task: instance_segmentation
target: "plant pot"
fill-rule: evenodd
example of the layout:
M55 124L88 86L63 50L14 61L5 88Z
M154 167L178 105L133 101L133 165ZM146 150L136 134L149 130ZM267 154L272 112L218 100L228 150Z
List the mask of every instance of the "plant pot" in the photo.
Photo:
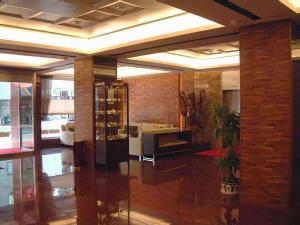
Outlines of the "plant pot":
M235 195L239 193L239 182L237 178L233 179L223 178L221 184L221 188L220 190L223 194L228 195Z

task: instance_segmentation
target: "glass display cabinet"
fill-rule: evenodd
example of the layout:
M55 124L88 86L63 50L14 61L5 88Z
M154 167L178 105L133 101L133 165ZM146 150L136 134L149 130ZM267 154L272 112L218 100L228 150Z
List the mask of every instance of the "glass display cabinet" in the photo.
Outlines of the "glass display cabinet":
M127 85L119 82L105 81L95 81L94 88L95 86L95 141L96 163L107 166L119 163L119 162L128 161L129 157L128 122L128 89Z

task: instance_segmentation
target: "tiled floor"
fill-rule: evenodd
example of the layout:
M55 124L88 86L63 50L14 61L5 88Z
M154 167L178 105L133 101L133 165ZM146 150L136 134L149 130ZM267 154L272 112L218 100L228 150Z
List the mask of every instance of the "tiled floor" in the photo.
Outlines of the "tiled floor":
M237 198L222 196L219 191L219 181L214 159L209 157L198 157L187 155L174 156L162 159L154 166L149 162L142 163L135 160L130 160L130 173L128 174L127 163L122 163L119 169L107 171L99 169L95 172L80 171L75 173L73 165L73 153L70 149L51 149L43 150L41 155L26 158L0 161L0 225L31 224L41 224L58 225L81 224L91 225L98 224L118 224L147 225L157 224L192 225L221 225L231 218L231 225L237 225L234 221L238 219Z

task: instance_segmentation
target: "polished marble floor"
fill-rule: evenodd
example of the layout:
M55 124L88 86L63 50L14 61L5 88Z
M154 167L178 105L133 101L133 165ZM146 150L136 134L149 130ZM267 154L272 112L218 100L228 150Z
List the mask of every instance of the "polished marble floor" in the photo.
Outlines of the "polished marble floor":
M153 225L157 224L167 225L171 224L178 225L238 225L238 216L237 197L223 196L219 190L219 181L214 159L209 157L200 157L188 155L179 155L160 159L155 166L148 162L130 161L129 174L127 163L122 163L119 168L107 171L101 169L91 172L74 170L73 161L73 152L69 149L60 148L43 150L42 153L30 157L0 160L0 225L35 225L39 224L60 225L80 224L89 225L112 224Z

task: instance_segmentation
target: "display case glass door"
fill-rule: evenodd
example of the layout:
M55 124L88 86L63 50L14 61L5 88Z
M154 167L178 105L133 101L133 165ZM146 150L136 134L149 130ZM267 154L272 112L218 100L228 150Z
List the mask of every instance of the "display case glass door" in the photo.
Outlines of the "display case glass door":
M103 165L115 164L121 162L128 161L129 157L128 123L128 96L127 85L119 82L113 82L95 81L95 133L96 141L95 145L96 151L96 163Z

